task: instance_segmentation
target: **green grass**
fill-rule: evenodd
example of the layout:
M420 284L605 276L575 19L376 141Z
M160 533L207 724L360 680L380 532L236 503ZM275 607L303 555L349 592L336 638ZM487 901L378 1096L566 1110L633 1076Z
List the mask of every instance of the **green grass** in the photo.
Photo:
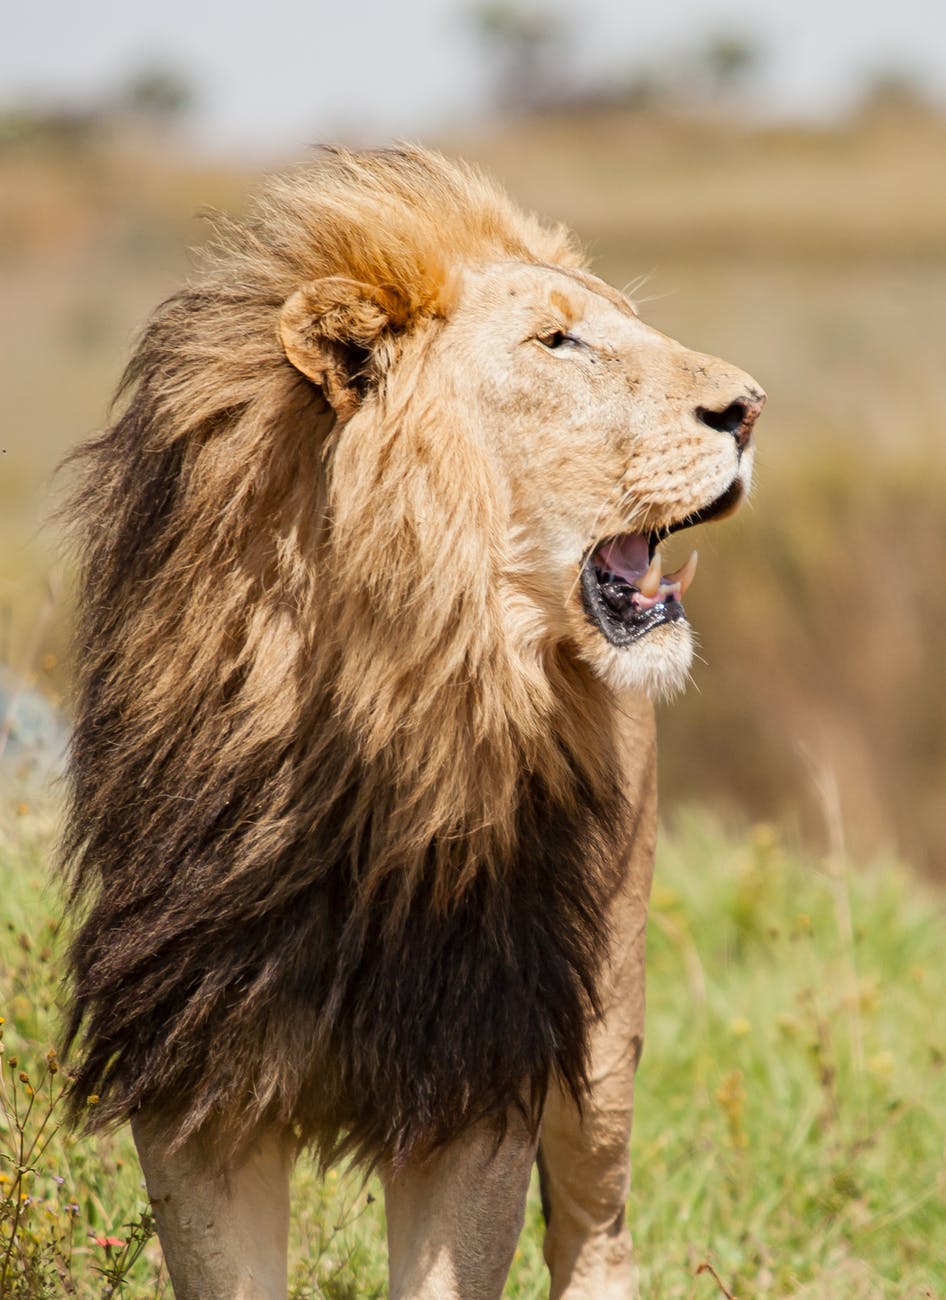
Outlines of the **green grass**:
M708 1294L688 1277L696 1264L708 1258L739 1296L787 1295L809 1283L812 1296L946 1296L946 1164L946 1021L938 1011L946 961L942 947L942 900L930 900L908 874L889 865L862 872L795 858L780 847L775 831L762 826L744 841L724 839L709 823L693 820L664 842L650 928L648 1045L639 1082L631 1217L641 1258L643 1295L661 1297Z
M924 892L909 874L887 863L859 871L794 855L768 826L743 835L725 834L706 817L691 816L662 838L650 933L648 1040L638 1085L630 1217L638 1251L642 1295L650 1300L723 1295L706 1262L734 1296L913 1297L946 1296L946 1019L941 1012L946 973L942 900ZM0 1268L10 1236L14 1186L24 1198L6 1286L8 1296L170 1296L156 1242L147 1237L146 1201L130 1138L124 1133L92 1143L58 1132L31 1171L19 1177L11 1160L18 1127L0 1123ZM30 1085L38 1093L24 1131L34 1132L62 1075L44 1079L47 1051L55 1045L60 962L53 893L46 880L57 810L4 796L0 809L0 1014L6 1019L3 1076L9 1106L14 1086L22 1118ZM377 1188L341 1171L320 1184L304 1164L297 1170L292 1252L295 1299L355 1300L385 1294L383 1209ZM522 1300L547 1295L535 1188L506 1294ZM110 1235L142 1246L137 1263L125 1270L125 1251L93 1241Z

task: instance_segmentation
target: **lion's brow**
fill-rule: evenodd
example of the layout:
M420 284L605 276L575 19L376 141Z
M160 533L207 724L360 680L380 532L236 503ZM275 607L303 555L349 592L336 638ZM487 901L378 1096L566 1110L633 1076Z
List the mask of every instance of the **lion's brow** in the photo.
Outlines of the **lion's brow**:
M606 282L591 274L578 269L568 268L552 264L539 264L544 269L555 272L572 280L588 291L600 296L614 305L624 314L636 319L638 314L633 305L621 292Z

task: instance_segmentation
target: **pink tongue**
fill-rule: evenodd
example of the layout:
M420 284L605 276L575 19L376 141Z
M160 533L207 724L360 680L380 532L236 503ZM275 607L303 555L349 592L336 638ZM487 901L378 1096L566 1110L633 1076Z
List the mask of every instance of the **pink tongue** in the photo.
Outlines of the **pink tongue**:
M609 571L623 578L632 586L647 571L650 561L648 541L644 533L622 535L601 546L594 557Z

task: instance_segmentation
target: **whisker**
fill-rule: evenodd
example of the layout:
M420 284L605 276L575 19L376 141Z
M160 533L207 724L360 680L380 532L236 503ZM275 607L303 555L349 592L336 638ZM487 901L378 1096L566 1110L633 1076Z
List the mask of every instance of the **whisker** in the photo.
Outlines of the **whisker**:
M592 524L590 533L592 540L592 544L597 534L597 526L602 516L609 507L610 503L606 501L601 504ZM580 564L576 573L575 579L570 586L567 595L566 600L570 600L578 588L581 578L582 564Z
M640 274L624 285L621 290L622 294L633 302L636 301L636 295L648 282L656 273L656 267L653 267L649 270Z
M659 293L655 293L643 298L636 299L635 302L642 306L652 303L661 301L671 297L675 297L678 291L675 289L668 289Z

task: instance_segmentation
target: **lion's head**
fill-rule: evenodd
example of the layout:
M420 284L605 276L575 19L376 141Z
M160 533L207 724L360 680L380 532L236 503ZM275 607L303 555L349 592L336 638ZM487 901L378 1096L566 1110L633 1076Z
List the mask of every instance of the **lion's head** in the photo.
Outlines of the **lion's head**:
M589 274L567 234L523 214L476 172L415 149L360 155L335 152L271 186L248 222L222 225L203 277L157 310L125 374L126 409L112 428L81 452L86 471L74 506L83 558L72 806L65 850L95 901L73 948L73 1034L86 1025L77 1095L101 1094L97 1123L152 1103L179 1110L182 1139L216 1113L238 1125L273 1112L329 1149L340 1129L369 1156L456 1130L478 1109L500 1114L528 1079L539 1094L553 1071L578 1092L603 934L600 920L623 809L610 706L615 687L666 693L685 678L692 648L681 600L693 567L661 577L658 544L671 532L733 509L749 485L751 427L764 399L746 374L683 348L643 324L626 298ZM508 964L484 962L484 952L510 954ZM478 994L458 1005L463 980Z
M389 575L406 558L408 585L417 592L484 583L502 601L504 634L515 656L540 664L552 648L567 642L608 684L662 695L681 686L690 665L692 639L681 598L694 573L695 559L673 574L661 575L658 545L668 534L733 510L749 488L752 461L751 430L765 397L748 375L714 358L691 352L643 323L627 298L583 269L571 245L507 208L500 223L482 223L483 212L497 203L480 178L450 170L437 178L467 205L459 250L451 228L434 233L406 190L392 195L375 267L341 267L345 275L317 278L293 291L281 314L280 337L290 362L325 393L344 427L333 453L336 497L358 503L351 544L356 586L383 560L381 579L402 599L406 588ZM398 412L402 445L381 454L399 458L411 516L395 519L381 551L365 555L365 511L388 511L384 494L376 495L377 427L391 427L391 412ZM417 259L439 258L417 301L418 283L389 279L385 239L422 242L411 250ZM471 535L458 532L475 496L481 552L470 556Z

